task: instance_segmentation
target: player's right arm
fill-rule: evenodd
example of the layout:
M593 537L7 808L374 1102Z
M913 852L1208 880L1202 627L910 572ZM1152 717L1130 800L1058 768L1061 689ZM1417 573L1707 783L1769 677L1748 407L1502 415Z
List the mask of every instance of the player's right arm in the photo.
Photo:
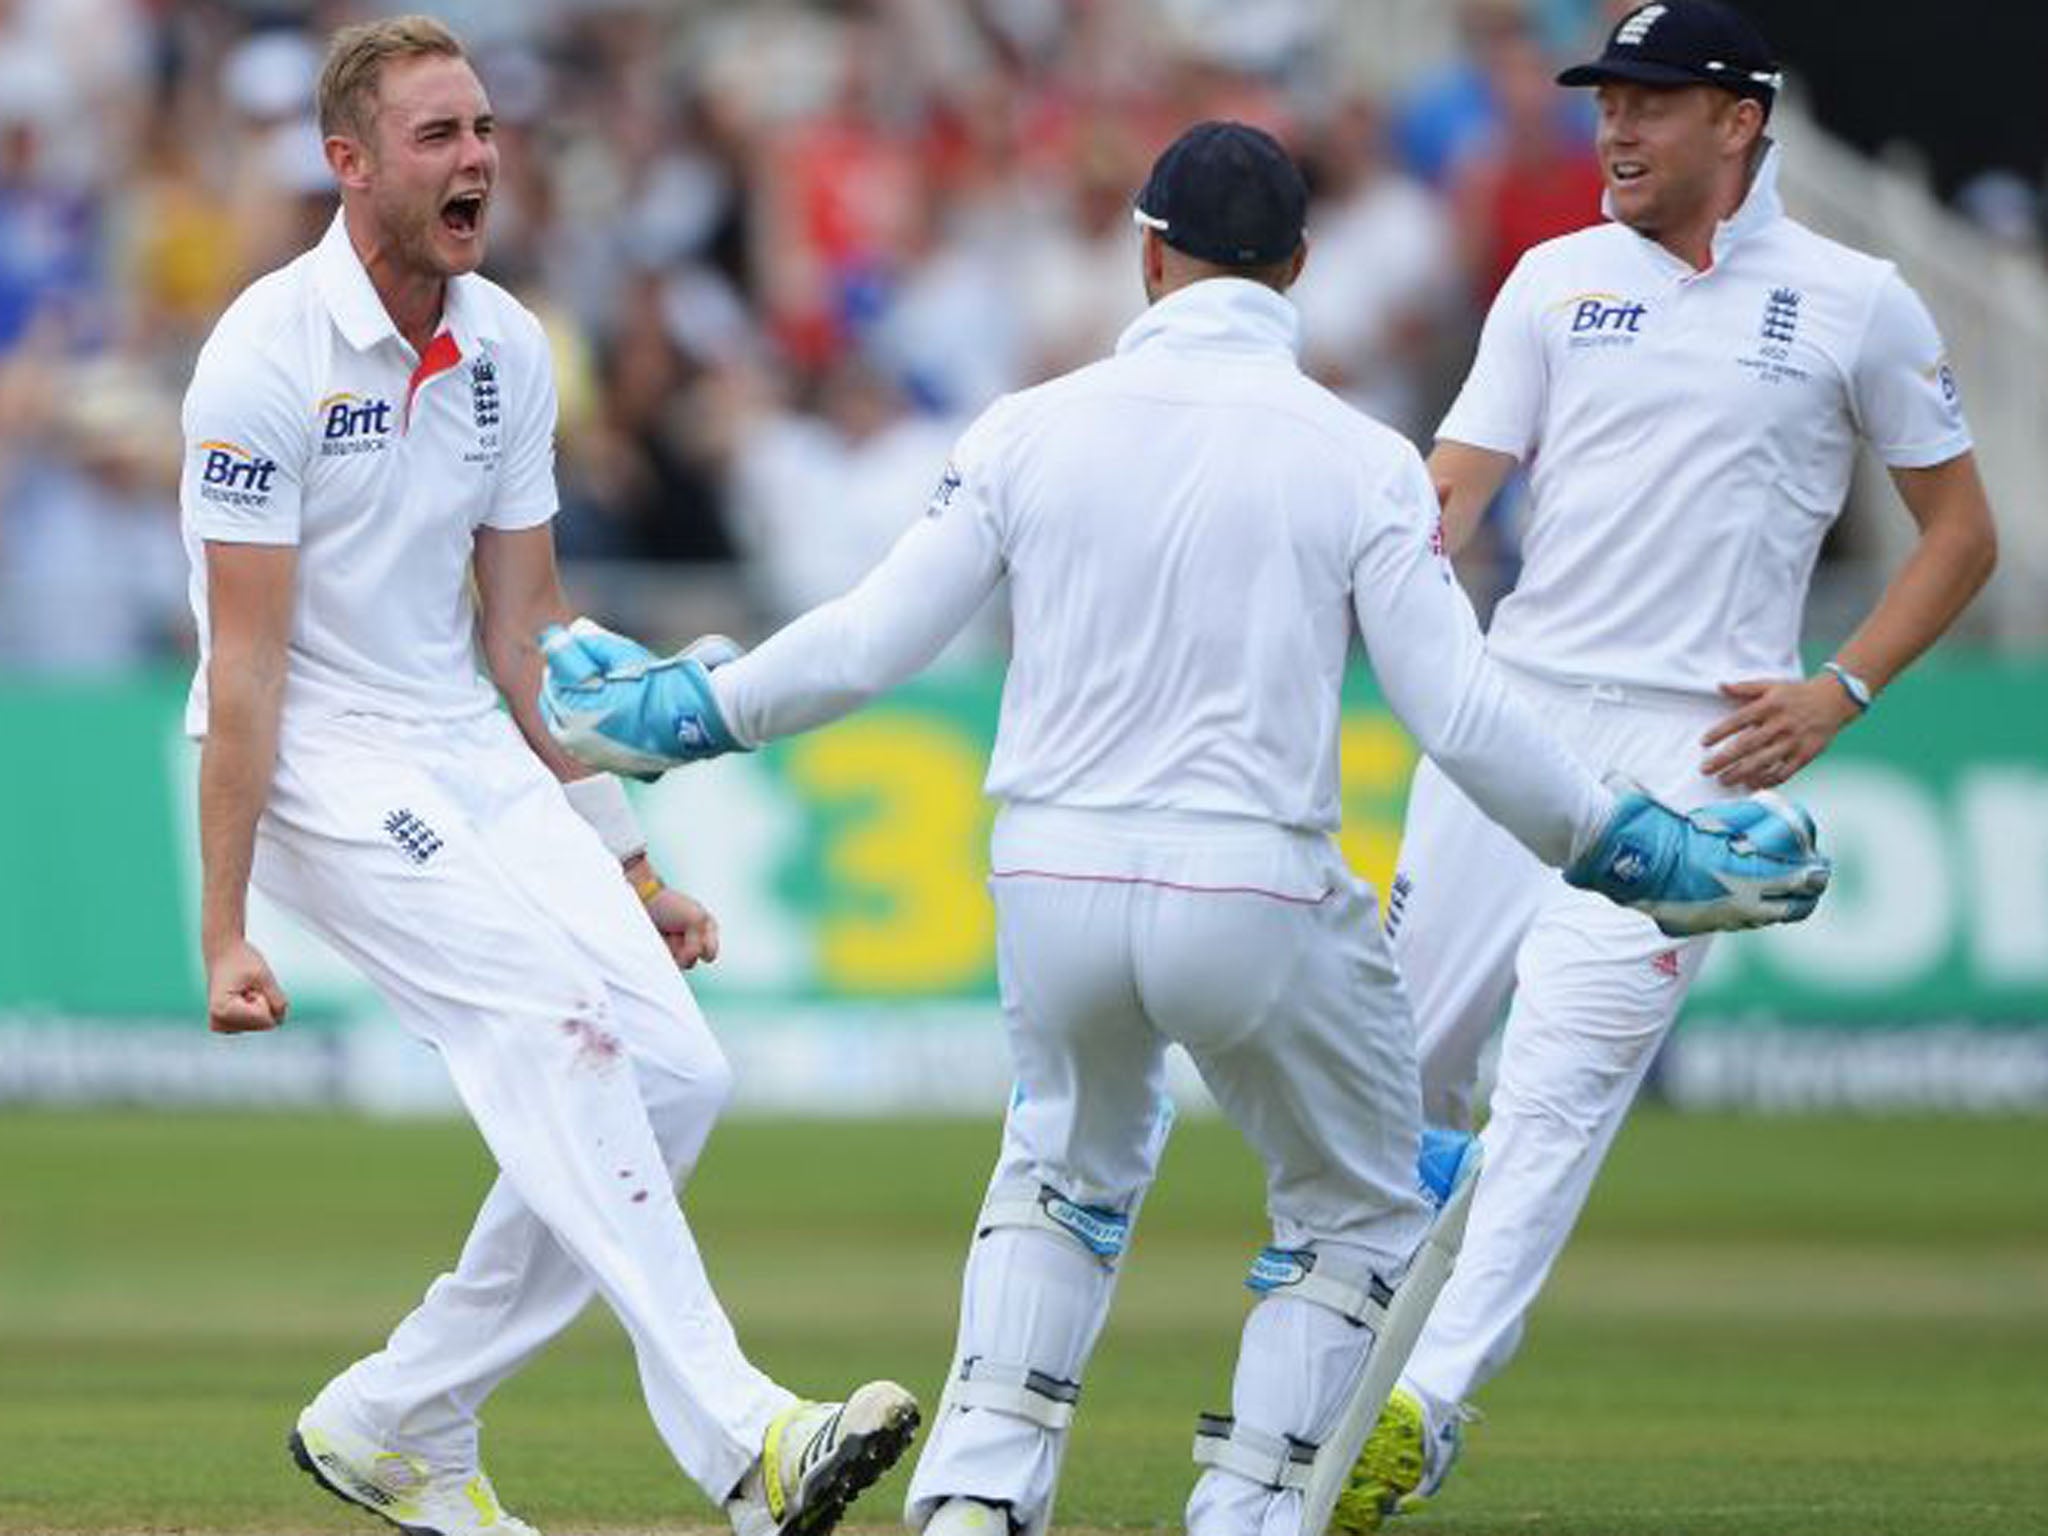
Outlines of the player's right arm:
M1471 368L1439 431L1426 465L1440 505L1446 551L1455 556L1470 542L1492 501L1518 462L1527 458L1538 437L1547 395L1547 363L1530 302L1530 256L1516 266L1489 308Z
M263 957L246 939L246 911L257 824L267 800L275 763L294 609L304 467L311 452L310 414L285 362L290 350L267 309L246 299L227 314L202 352L183 406L185 461L180 487L181 519L201 552L207 602L206 732L201 755L199 806L202 862L201 940L211 1029L225 1034L270 1029L282 1021L288 1003Z
M1460 442L1439 439L1426 463L1440 507L1447 553L1456 555L1464 549L1482 522L1486 510L1518 462L1513 455Z
M288 1002L265 961L246 936L246 906L257 822L266 803L274 767L285 680L297 554L295 546L207 541L205 548L210 647L207 676L208 727L202 751L199 790L202 867L202 949L205 963L210 1027L220 1033L271 1029L283 1020Z

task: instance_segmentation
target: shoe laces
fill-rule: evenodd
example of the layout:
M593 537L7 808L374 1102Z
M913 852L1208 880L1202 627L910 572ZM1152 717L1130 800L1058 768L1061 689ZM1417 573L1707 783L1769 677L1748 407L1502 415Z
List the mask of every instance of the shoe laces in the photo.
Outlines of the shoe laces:
M799 1484L837 1442L837 1431L844 1409L844 1404L816 1405L812 1414L818 1421L799 1452L794 1470ZM798 1426L804 1421L799 1418Z
M369 1477L376 1485L401 1498L415 1495L426 1489L436 1480L433 1471L423 1462L397 1451L382 1451L377 1454L369 1469Z

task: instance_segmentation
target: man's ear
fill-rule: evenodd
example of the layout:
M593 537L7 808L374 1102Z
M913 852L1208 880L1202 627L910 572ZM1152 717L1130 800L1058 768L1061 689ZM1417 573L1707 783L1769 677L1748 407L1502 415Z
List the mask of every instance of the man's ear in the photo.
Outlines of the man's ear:
M1752 97L1740 97L1735 99L1724 126L1731 150L1738 155L1749 155L1765 130L1765 113L1762 103Z
M335 134L324 138L323 149L327 163L339 186L352 190L361 190L375 167L366 145L351 135Z

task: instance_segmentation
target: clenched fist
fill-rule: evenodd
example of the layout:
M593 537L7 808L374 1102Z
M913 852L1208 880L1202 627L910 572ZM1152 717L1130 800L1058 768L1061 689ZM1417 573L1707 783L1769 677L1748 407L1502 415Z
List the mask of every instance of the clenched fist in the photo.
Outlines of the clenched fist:
M270 1030L283 1022L290 1003L259 951L245 940L237 938L206 959L209 1027L215 1033L232 1034Z

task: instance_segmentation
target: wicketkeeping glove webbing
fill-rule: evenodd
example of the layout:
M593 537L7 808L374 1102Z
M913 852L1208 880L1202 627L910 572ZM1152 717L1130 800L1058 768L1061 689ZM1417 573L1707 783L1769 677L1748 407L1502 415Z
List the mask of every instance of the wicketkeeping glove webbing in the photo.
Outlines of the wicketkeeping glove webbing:
M1619 783L1614 812L1593 843L1563 871L1567 882L1648 914L1664 933L1675 936L1799 921L1812 913L1831 876L1832 862L1816 853L1813 817L1794 802L1773 792L1704 807L1685 816L1630 783Z

